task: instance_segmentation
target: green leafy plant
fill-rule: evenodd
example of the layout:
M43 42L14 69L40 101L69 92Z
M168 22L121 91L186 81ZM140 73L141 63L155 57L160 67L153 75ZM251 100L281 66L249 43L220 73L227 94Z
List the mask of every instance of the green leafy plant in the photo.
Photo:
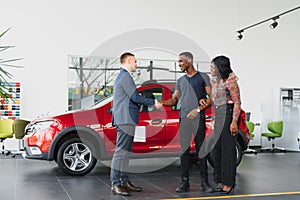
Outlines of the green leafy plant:
M18 68L22 66L19 66L12 63L19 60L21 60L21 58L13 59L5 59L0 57L0 98L4 100L5 101L7 101L9 97L8 88L7 89L8 83L7 79L11 79L12 78L12 74L10 74L6 69L5 71L4 67L16 67ZM0 53L5 51L14 47L15 46L9 46L5 45L5 46L0 45ZM9 28L0 34L0 39L11 29ZM1 105L1 101L0 103Z

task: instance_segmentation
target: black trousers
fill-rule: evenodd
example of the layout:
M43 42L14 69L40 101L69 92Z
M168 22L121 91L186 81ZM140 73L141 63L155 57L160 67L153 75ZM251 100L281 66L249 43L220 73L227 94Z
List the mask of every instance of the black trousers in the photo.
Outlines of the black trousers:
M230 130L230 125L232 121L233 105L231 104L227 104L225 105L219 106L215 108L215 112L216 112L215 116L214 133L220 136L213 150L214 160L214 178L216 183L222 183L229 186L235 186L236 168L237 157L236 152L236 147L237 135L232 136Z
M181 162L181 178L185 178L189 179L189 173L190 153L190 145L192 134L194 134L194 139L197 155L199 155L199 151L203 142L205 138L205 132L206 128L205 123L205 118L201 116L199 120L199 118L192 120L184 118L180 118L179 134L180 136L181 154L180 158ZM207 158L206 156L203 158L199 158L200 172L201 179L207 181L208 176L207 169Z

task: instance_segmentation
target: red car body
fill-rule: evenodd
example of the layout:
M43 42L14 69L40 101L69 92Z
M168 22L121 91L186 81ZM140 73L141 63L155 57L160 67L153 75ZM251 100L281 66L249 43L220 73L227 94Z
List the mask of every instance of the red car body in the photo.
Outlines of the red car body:
M106 160L111 158L114 152L116 141L116 129L112 125L112 116L111 109L113 105L112 97L108 97L89 109L69 112L61 115L48 118L34 120L26 127L25 148L24 157L30 159L55 160L63 171L72 175L84 175L90 172L94 167L97 160ZM134 142L133 151L133 157L139 158L173 156L179 156L180 148L178 133L179 117L179 106L168 107L163 106L161 110L153 110L149 107L145 107L141 106L140 110L138 126L143 128L145 135L145 142ZM171 99L175 87L175 83L149 83L138 88L139 93L145 96L150 93L157 99ZM245 121L246 116L244 111L242 111L237 145L238 157L238 165L241 160L243 151L246 150L249 140L249 133ZM206 133L208 137L213 131L213 111L211 106L206 112ZM193 142L191 142L191 152L195 151Z

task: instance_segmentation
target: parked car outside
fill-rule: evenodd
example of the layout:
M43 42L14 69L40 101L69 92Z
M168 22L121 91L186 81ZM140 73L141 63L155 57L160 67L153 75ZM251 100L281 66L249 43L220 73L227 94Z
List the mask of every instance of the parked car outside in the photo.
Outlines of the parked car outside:
M25 130L25 149L23 156L28 159L33 159L55 161L64 172L71 175L78 176L87 174L93 170L96 164L97 160L107 160L111 159L114 152L116 141L116 129L112 125L112 111L113 101L112 96L102 99L102 100L90 108L68 112L61 115L45 118L36 119L29 123ZM140 110L136 136L134 144L132 158L139 158L178 157L180 154L180 146L178 132L179 118L178 120L180 104L176 106L170 107L163 107L159 110L155 110L150 106L141 106ZM152 82L138 87L138 92L142 95L159 100L170 99L175 89L176 82ZM249 132L245 122L246 114L242 110L236 147L237 151L237 166L241 162L244 150L246 150L249 142ZM212 106L206 112L206 116L207 138L213 133L213 125L214 119ZM195 147L193 142L191 142L191 154L195 154ZM213 167L213 160L210 155L209 162Z

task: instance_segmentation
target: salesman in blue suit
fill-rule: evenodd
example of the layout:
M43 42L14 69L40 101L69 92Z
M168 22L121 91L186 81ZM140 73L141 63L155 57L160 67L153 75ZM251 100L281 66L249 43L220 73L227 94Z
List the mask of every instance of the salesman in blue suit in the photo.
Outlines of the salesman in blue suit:
M116 126L117 132L117 137L116 146L111 165L111 173L110 177L112 186L111 189L111 193L126 196L130 196L130 191L134 191L138 192L142 190L142 188L133 185L129 180L127 173L129 161L129 157L132 151L133 146L133 142L135 131L135 127L138 122L139 112L138 106L142 104L146 106L154 106L157 110L163 105L156 100L148 98L146 98L138 94L134 81L130 73L136 71L137 65L135 57L132 53L126 53L120 55L120 62L122 67L114 83L113 100L113 125Z

